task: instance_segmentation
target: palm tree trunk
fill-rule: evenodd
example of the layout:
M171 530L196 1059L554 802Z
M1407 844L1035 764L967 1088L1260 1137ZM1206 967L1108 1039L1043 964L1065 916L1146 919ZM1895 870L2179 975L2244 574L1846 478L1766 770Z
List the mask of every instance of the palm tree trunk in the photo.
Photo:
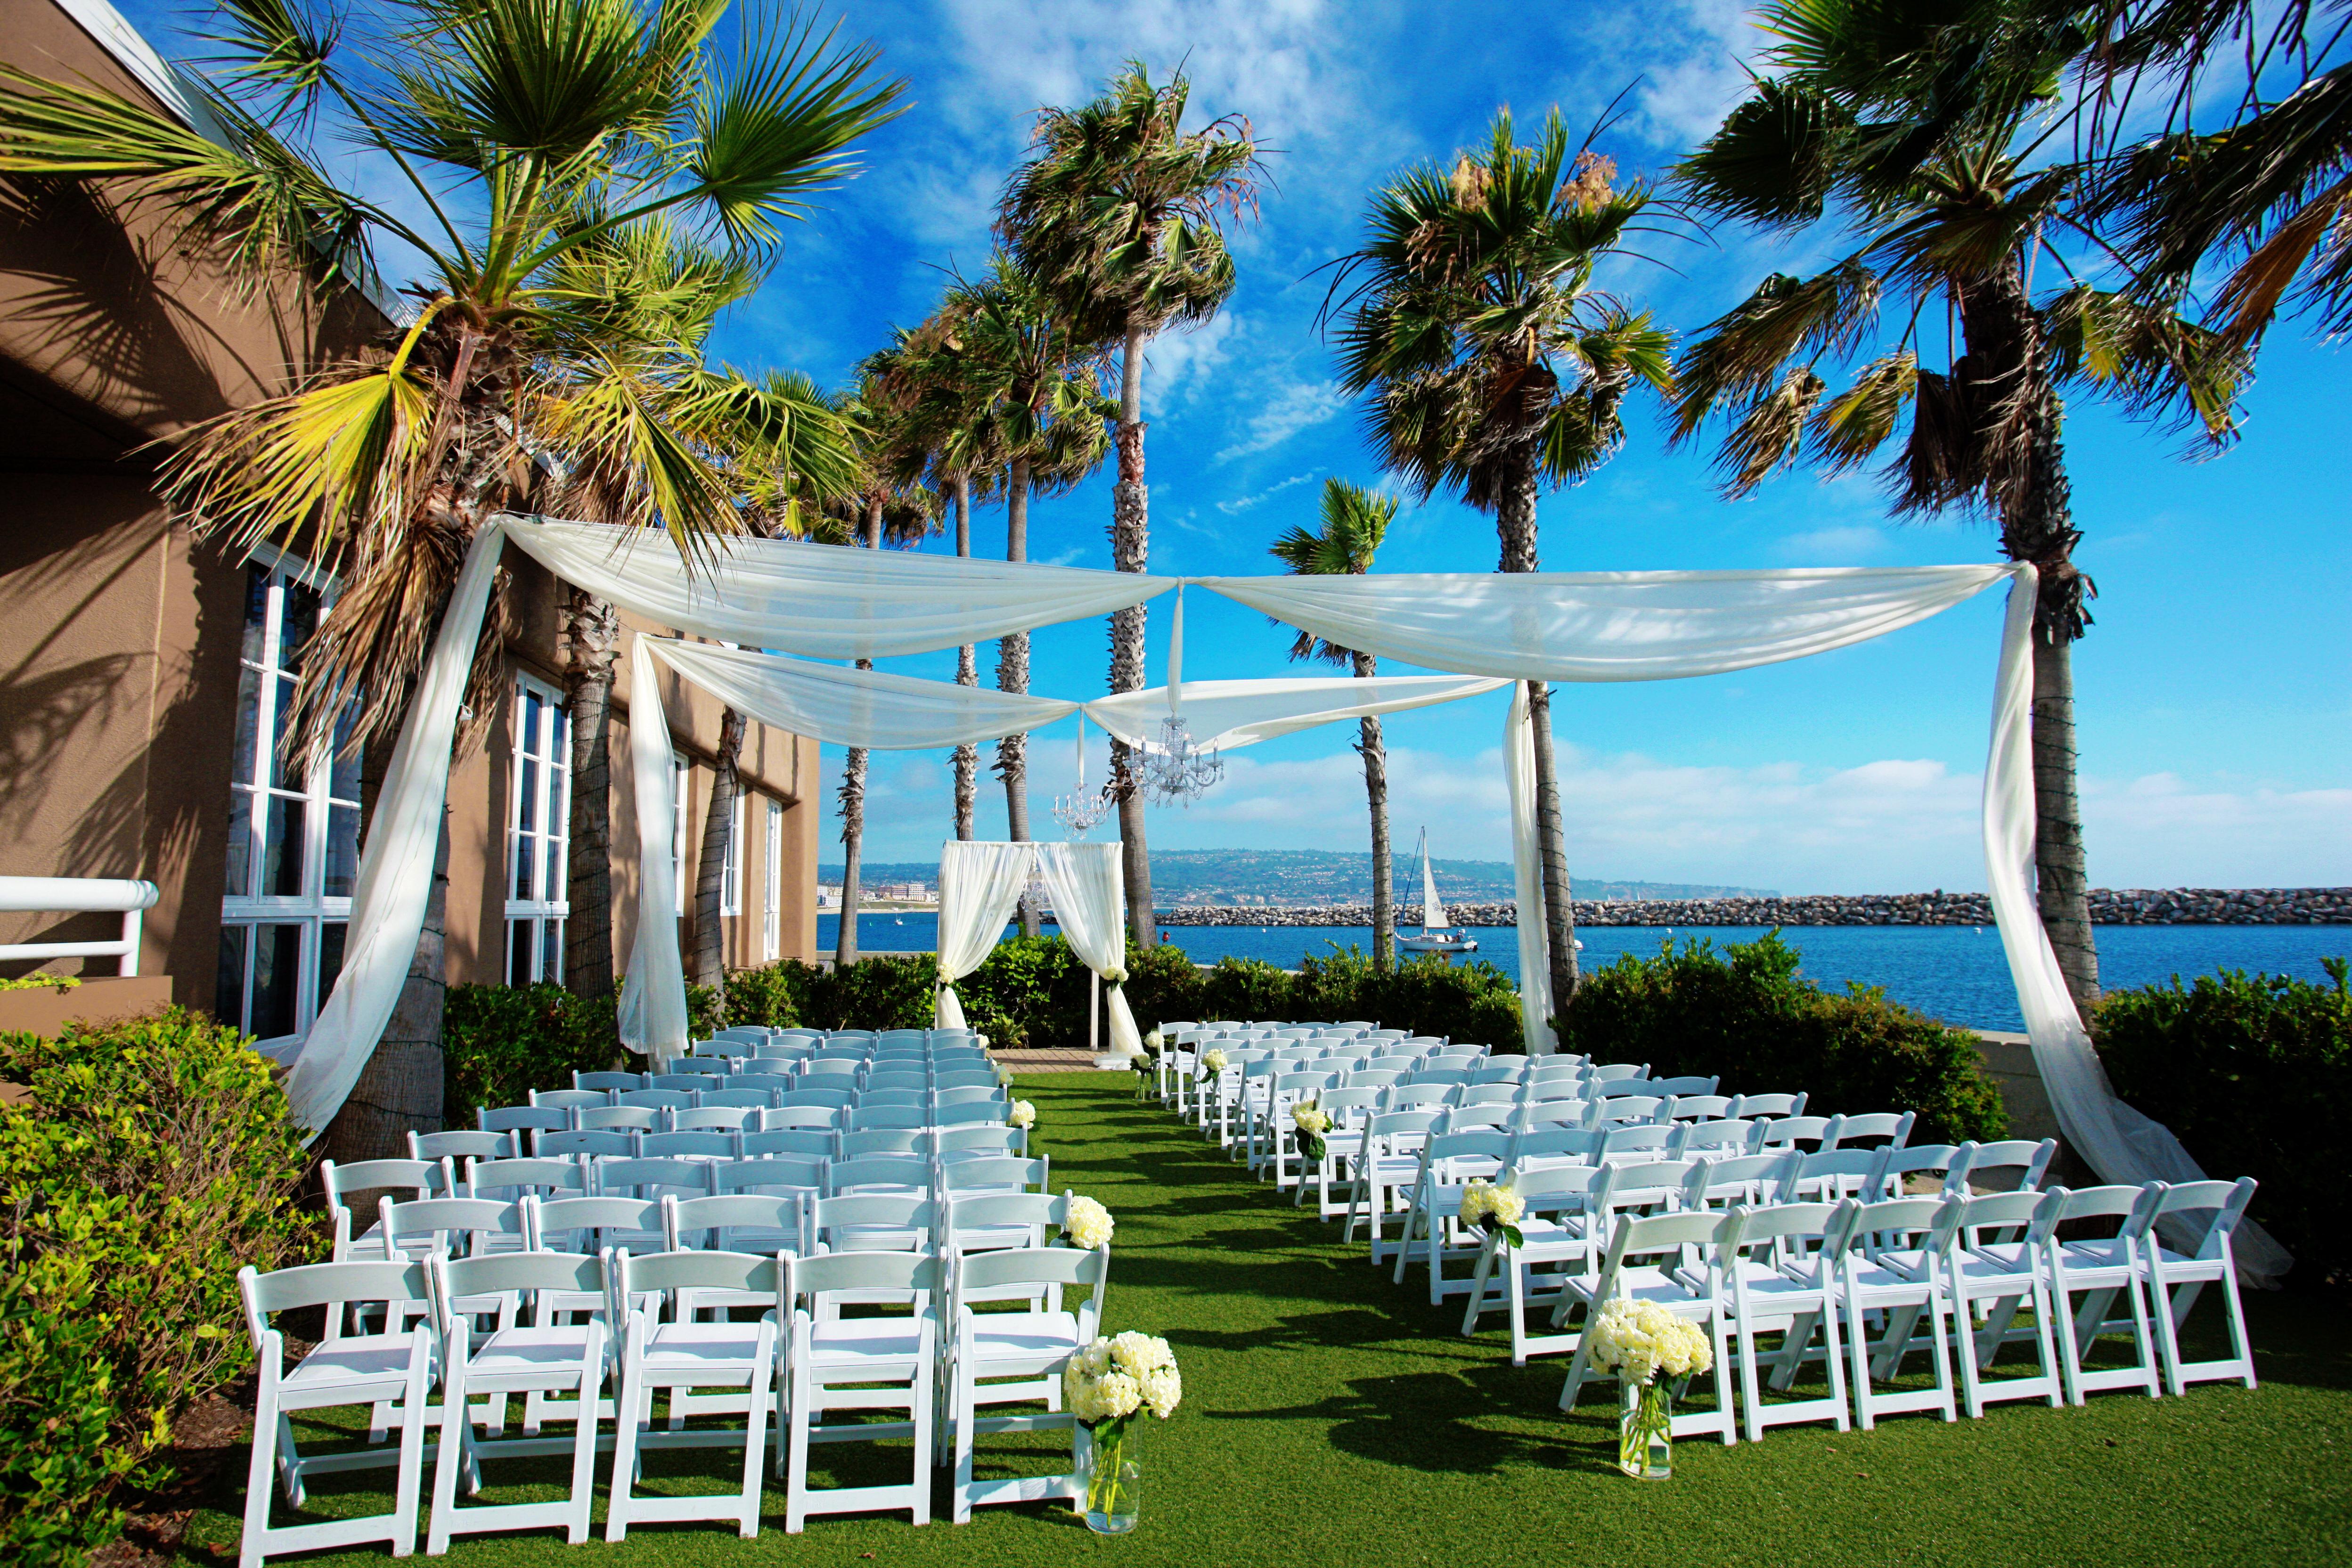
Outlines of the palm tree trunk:
M1148 490L1145 481L1144 426L1140 418L1140 380L1145 331L1131 314L1123 348L1120 416L1115 437L1118 476L1113 489L1112 545L1116 570L1138 573L1147 570L1149 549ZM1132 756L1125 742L1112 739L1109 773L1118 807L1131 941L1141 950L1152 947L1157 936L1142 794L1138 786ZM1110 689L1114 694L1143 687L1147 613L1140 604L1113 613L1111 619Z
M1533 679L1526 683L1534 744L1537 825L1544 897L1540 917L1545 922L1554 1010L1565 1010L1580 982L1575 946L1571 883L1564 847L1563 819L1554 758L1548 683ZM1539 569L1537 530L1538 455L1530 447L1506 489L1497 510L1502 572L1533 572ZM1519 910L1517 918L1528 919L1528 910Z
M726 975L723 901L726 864L730 857L736 804L740 792L740 754L746 729L745 716L730 707L723 710L714 773L698 863L698 878L695 901L694 983L723 989Z
M575 994L589 998L609 995L614 988L611 863L610 704L620 626L615 607L577 588L572 592L566 624L569 656L566 670L567 704L570 711L572 788L569 813L568 877L564 984Z
M1025 733L1015 733L1000 739L996 769L1006 788L1008 839L1016 843L1030 838L1026 789ZM1031 485L1031 462L1025 456L1011 462L1007 491L1007 561L1019 562L1026 560L1026 524ZM1029 639L1027 632L1017 632L999 639L998 689L1008 693L1026 694L1029 676ZM1019 927L1025 937L1037 937L1041 928L1039 912L1025 893L1018 906Z
M855 963L858 957L857 919L864 801L867 771L867 750L862 747L849 749L838 794L842 818L845 858L842 902L835 955L836 970ZM857 668L871 668L871 661L860 659Z
M1396 941L1384 746L1381 720L1376 716L1366 716L1360 721L1360 736L1357 750L1364 763L1371 837L1373 959L1377 970L1392 971L1396 963ZM1353 673L1357 679L1370 679L1377 673L1376 657L1360 652L1353 654Z
M953 758L955 835L960 843L973 839L976 796L977 755L975 744L967 742L954 748ZM954 502L957 556L963 559L971 556L971 501L969 475L958 474L950 481ZM975 646L963 644L959 649L957 683L969 687L977 686Z

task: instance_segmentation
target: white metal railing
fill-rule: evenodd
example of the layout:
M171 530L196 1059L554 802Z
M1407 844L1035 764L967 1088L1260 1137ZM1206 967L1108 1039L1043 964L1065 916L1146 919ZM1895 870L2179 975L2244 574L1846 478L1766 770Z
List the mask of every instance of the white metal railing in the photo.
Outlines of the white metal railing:
M127 977L137 976L143 910L156 904L160 892L154 883L142 879L0 876L0 912L121 912L124 919L121 937L112 941L0 944L0 960L113 957L119 959L119 974Z

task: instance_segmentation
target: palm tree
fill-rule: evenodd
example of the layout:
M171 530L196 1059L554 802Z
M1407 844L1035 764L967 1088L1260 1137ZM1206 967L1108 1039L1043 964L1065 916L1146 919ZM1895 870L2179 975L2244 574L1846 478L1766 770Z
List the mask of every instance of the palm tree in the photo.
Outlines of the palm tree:
M1588 147L1573 148L1556 110L1533 146L1517 145L1511 114L1498 115L1486 145L1461 154L1451 169L1424 164L1403 174L1374 195L1366 243L1339 262L1325 311L1346 309L1340 352L1342 384L1371 398L1365 428L1384 466L1424 498L1446 489L1496 517L1503 572L1538 571L1538 494L1588 476L1622 443L1622 400L1633 384L1667 384L1669 336L1593 285L1596 268L1616 255L1651 202L1644 185L1617 186L1614 165ZM1555 1002L1564 1008L1580 981L1546 682L1528 681L1550 977Z
M1400 501L1335 478L1327 479L1321 500L1321 528L1314 532L1296 524L1269 548L1293 574L1361 574L1369 572ZM1358 752L1363 760L1371 827L1373 945L1376 968L1392 969L1396 960L1391 863L1382 727L1377 714L1360 718ZM1350 666L1355 678L1369 679L1378 674L1374 655L1339 647L1301 631L1289 650L1292 660L1316 659Z
M394 1L372 33L359 15L283 4L235 4L215 18L217 84L198 91L217 139L98 87L9 72L0 79L0 174L96 180L168 217L180 242L209 248L243 279L298 269L328 285L376 278L373 246L390 240L415 259L415 319L378 351L346 360L194 432L166 463L164 491L199 533L239 551L276 540L339 576L345 587L307 658L289 747L322 748L348 713L347 746L359 749L396 729L466 549L488 518L528 496L541 405L574 367L649 348L635 304L578 287L580 258L635 226L665 215L754 262L771 253L808 191L851 172L845 151L892 114L898 86L873 81L871 47L835 49L831 35L752 25L731 52L709 45L723 7L710 0L566 0ZM405 1131L438 1125L443 878L438 876L409 987L326 1144L338 1160L393 1152ZM667 430L654 462L668 492L662 522L690 555L699 536L736 526L723 480ZM399 190L384 200L337 185L304 139L362 150ZM497 614L488 616L470 697L478 726L493 712L503 680Z
M1849 15L1795 0L1775 0L1761 15L1780 41L1766 56L1773 69L1676 174L1696 209L1788 234L1832 225L1853 247L1810 279L1776 274L1687 347L1677 366L1671 432L1679 443L1719 412L1731 422L1717 457L1727 492L1742 496L1801 454L1832 473L1853 468L1895 442L1885 479L1899 514L1978 510L1997 521L2002 552L2040 570L2032 707L2040 913L2078 1007L2097 1000L2098 984L2078 798L2071 650L2089 622L2063 456L2062 389L2074 383L2116 396L2135 411L2176 419L2215 446L2230 438L2243 360L2229 344L2157 307L2079 281L2051 233L2070 230L2097 243L2078 204L2080 169L2034 161L2056 128L2056 82L2091 41L2067 26L2049 26L2035 0L2001 0L1951 26L1949 8L1920 0ZM1819 366L1872 352L1847 390L1830 397ZM1947 326L1947 367L1923 365L1937 323ZM2036 299L2032 290L2037 255L2059 286ZM1880 314L1891 292L1900 327L1889 334Z
M1147 570L1149 540L1140 378L1148 340L1171 325L1195 327L1211 319L1232 292L1235 273L1219 224L1255 215L1260 163L1248 121L1230 115L1188 133L1181 127L1191 84L1180 70L1165 87L1154 88L1142 64L1131 61L1100 97L1079 108L1041 110L1032 138L1035 156L1014 173L1002 202L997 230L1024 267L1052 290L1061 315L1080 338L1116 337L1122 353L1111 536L1115 567L1129 573ZM1113 739L1110 784L1118 803L1131 939L1146 949L1157 940L1142 803L1128 744ZM1138 605L1111 616L1110 687L1117 693L1144 686L1145 609Z

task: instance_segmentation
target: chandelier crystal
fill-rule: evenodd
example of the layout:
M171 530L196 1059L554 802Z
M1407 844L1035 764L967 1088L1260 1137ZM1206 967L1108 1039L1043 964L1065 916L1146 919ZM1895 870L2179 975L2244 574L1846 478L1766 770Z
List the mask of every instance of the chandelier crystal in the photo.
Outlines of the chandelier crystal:
M1108 817L1111 804L1106 791L1087 792L1085 773L1085 719L1082 713L1079 718L1076 790L1072 794L1055 796L1051 814L1065 830L1066 838L1074 842L1083 839Z
M1213 749L1202 746L1192 735L1182 717L1173 714L1162 721L1157 740L1144 745L1141 761L1141 784L1149 797L1158 804L1188 804L1222 781L1225 770L1221 755Z

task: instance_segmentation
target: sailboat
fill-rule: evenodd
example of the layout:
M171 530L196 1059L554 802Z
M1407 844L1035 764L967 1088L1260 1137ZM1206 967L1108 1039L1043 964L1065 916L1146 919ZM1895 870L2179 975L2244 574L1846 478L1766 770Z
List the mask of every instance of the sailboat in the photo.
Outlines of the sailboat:
M1399 932L1397 942L1401 949L1416 952L1475 952L1479 944L1464 930L1448 925L1444 918L1445 912L1438 896L1427 847L1426 826L1420 833L1419 853L1423 884L1423 928L1418 935Z

